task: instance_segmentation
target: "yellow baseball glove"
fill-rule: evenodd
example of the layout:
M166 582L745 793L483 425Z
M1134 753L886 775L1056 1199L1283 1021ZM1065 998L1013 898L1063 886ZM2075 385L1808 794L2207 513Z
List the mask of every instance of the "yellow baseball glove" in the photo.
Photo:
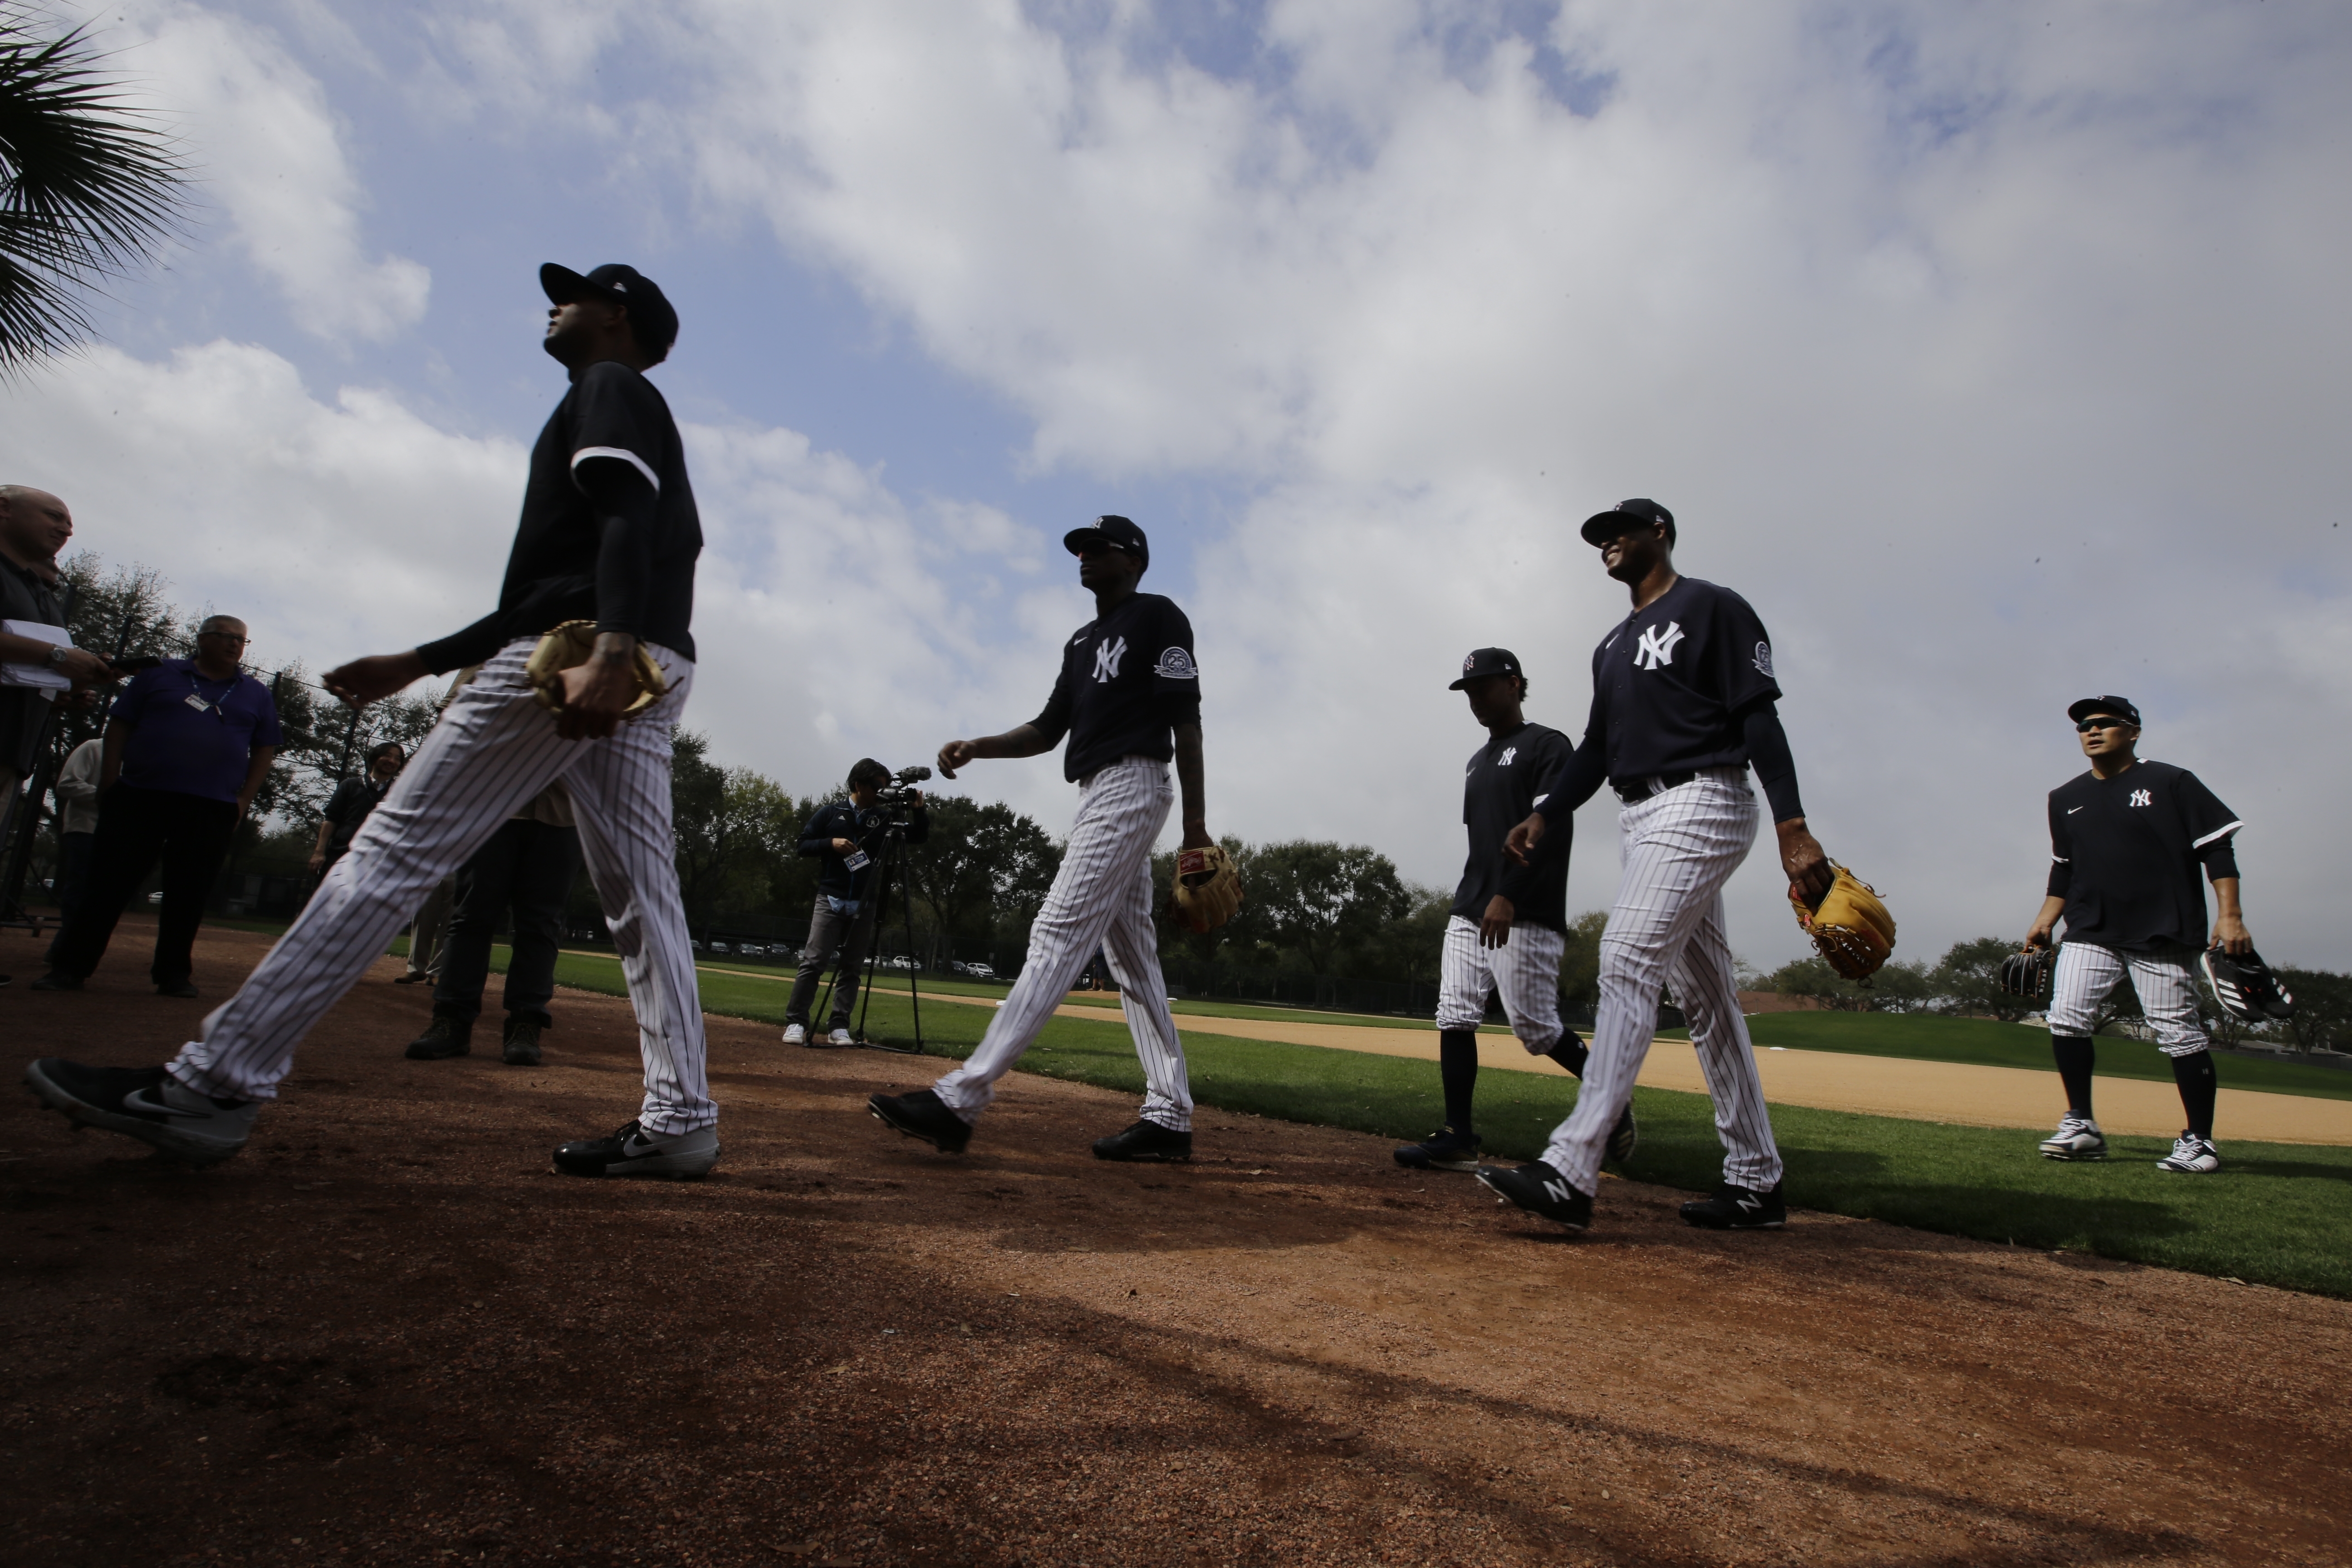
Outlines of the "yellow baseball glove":
M1874 889L1843 867L1832 862L1834 882L1818 905L1809 909L1793 891L1790 898L1801 928L1811 936L1822 956L1843 977L1864 983L1890 958L1896 936L1896 921Z
M1171 901L1172 917L1196 933L1205 933L1228 922L1243 904L1243 889L1237 872L1221 847L1182 849L1178 854Z
M562 712L561 673L585 663L592 654L597 633L595 623L585 619L564 622L543 635L526 665L526 679L535 689L539 702L555 713ZM631 668L636 693L621 716L631 719L651 706L667 692L666 679L642 642L636 646Z

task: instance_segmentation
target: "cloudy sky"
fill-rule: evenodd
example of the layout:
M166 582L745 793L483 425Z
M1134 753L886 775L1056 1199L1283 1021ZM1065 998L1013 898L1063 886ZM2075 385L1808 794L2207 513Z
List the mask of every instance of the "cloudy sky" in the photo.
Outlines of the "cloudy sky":
M163 572L183 601L247 616L261 659L327 664L452 630L492 601L533 436L562 385L539 348L538 262L629 260L665 284L685 323L660 382L686 425L706 526L695 711L719 755L814 792L866 752L897 764L1035 712L1062 638L1090 613L1058 535L1105 510L1135 516L1198 631L1216 831L1370 842L1428 883L1459 872L1458 768L1482 738L1445 683L1468 647L1509 645L1534 675L1531 717L1580 731L1590 649L1624 611L1573 524L1627 494L1658 497L1683 521L1682 569L1741 590L1772 629L1806 803L1822 839L1890 897L1909 957L2027 922L2046 867L2043 795L2082 766L2062 710L2073 696L2120 691L2147 713L2147 754L2195 768L2241 815L2250 924L2273 961L2352 967L2347 837L2331 797L2352 711L2352 552L2347 550L2352 14L2329 4L1600 5L1538 0L1059 0L912 3L131 0L84 14L201 171L201 212L183 250L118 291L104 346L0 392L0 476L66 495L90 548ZM1734 945L1761 965L1801 950L1766 851L1731 884ZM961 785L1065 825L1074 794L1046 761L979 765ZM1612 804L1580 814L1572 900L1603 905L1616 881Z

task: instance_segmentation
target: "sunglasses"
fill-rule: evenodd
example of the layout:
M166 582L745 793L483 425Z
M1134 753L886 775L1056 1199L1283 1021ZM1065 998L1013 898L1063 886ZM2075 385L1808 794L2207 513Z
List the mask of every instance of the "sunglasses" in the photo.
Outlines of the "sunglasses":
M2075 727L2079 732L2089 732L2094 731L2133 727L2129 721L2109 716L2094 716L2078 722Z

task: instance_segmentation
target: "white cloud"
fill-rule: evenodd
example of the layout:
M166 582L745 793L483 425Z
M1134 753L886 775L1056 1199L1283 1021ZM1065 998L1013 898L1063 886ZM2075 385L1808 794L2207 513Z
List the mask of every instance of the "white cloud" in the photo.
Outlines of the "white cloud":
M383 342L415 324L425 315L431 281L427 268L398 254L370 258L360 229L365 194L344 145L344 132L319 80L292 58L276 32L257 23L179 0L131 0L106 7L99 21L100 41L122 51L122 63L144 89L143 98L184 142L202 199L217 205L231 237L284 298L293 320L303 331L323 338Z
M716 207L760 211L791 248L839 270L942 362L1011 397L1035 419L1034 462L1116 475L1215 473L1256 486L1257 500L1197 564L1217 823L1252 834L1329 833L1377 842L1423 878L1451 877L1453 767L1476 738L1441 688L1462 648L1499 639L1533 660L1544 717L1580 726L1586 652L1622 607L1566 531L1585 511L1628 493L1657 493L1686 519L1685 568L1742 588L1776 628L1808 801L1829 845L1893 892L1916 955L1987 930L2021 930L2039 891L2042 793L2077 766L2058 713L2069 694L2123 688L2151 709L2151 752L2198 767L2248 816L2249 906L2283 959L2352 960L2352 939L2327 917L2350 866L2321 783L2271 740L2300 711L2332 735L2347 719L2341 421L2352 332L2330 274L2352 231L2337 174L2352 143L2352 26L2331 10L2097 5L2061 15L1918 5L1671 9L1572 5L1548 29L1513 31L1486 5L1276 3L1233 52L1249 70L1213 76L1169 49L1150 7L1080 8L1059 33L1012 0L906 8L711 3L641 36L677 69L659 95L666 138ZM1797 949L1762 847L1734 892L1735 939L1759 959ZM1576 886L1596 903L1614 880L1606 811L1592 810ZM1574 113L1546 87L1559 68L1606 86Z
M265 349L218 341L152 364L107 348L53 365L38 381L0 389L0 474L62 494L77 514L76 547L164 571L182 606L247 618L261 666L302 659L315 674L349 657L409 647L467 625L494 606L521 495L527 452L515 440L463 436L432 426L383 390L345 388L330 400L312 395L289 363ZM1043 539L986 508L903 503L870 472L788 430L685 426L708 544L698 573L698 682L688 724L712 732L721 760L758 766L803 794L829 788L862 753L920 763L983 712L1005 727L1034 714L1051 685L1051 662L996 658L981 635L996 618L1044 619L1048 645L1086 616L1074 582L1046 586L1018 564L1042 557ZM983 781L983 792L1059 821L1068 805L1055 779L1029 769ZM962 570L972 550L987 552L977 572Z

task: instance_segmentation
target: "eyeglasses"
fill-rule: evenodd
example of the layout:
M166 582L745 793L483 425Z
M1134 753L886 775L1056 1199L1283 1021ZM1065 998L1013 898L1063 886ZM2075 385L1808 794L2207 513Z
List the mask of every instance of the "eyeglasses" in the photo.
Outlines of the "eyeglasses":
M2086 733L2092 731L2134 727L2129 721L2111 716L2095 716L2079 721L2075 726L2078 731Z

